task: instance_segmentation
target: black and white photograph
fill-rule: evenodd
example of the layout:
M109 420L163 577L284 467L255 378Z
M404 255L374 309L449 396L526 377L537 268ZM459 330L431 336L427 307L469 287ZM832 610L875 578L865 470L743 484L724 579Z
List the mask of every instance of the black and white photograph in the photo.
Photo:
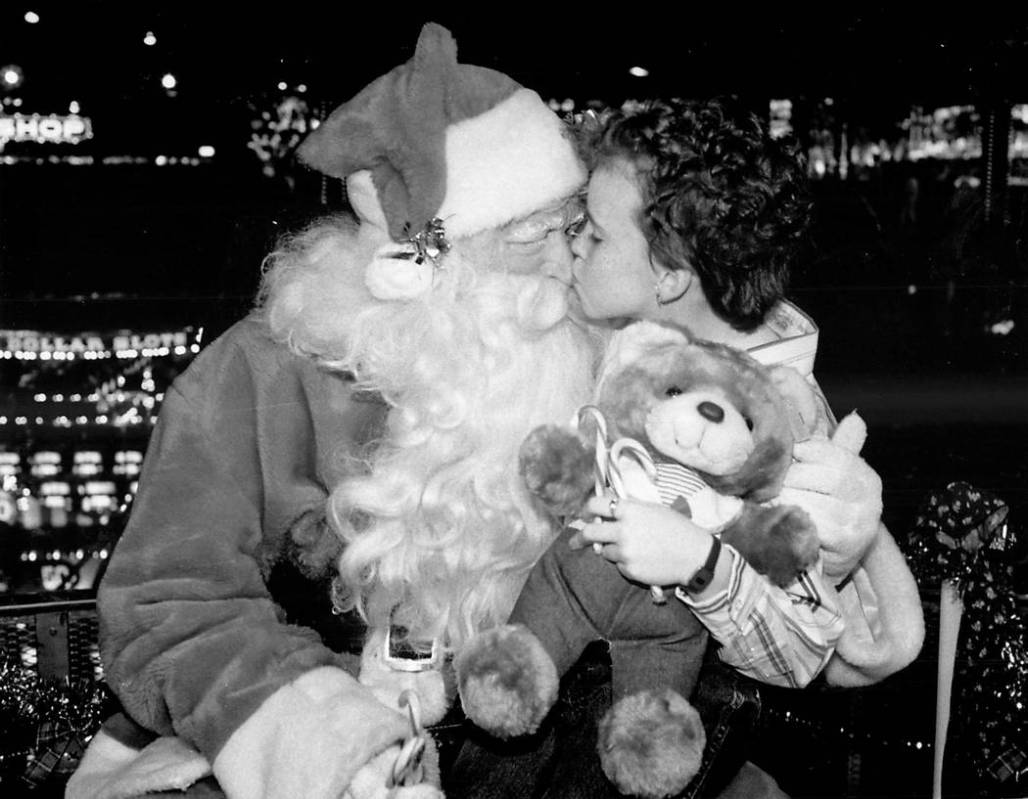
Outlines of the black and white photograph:
M0 797L58 799L1028 799L1028 15L1015 5L499 6L11 1L0 6Z

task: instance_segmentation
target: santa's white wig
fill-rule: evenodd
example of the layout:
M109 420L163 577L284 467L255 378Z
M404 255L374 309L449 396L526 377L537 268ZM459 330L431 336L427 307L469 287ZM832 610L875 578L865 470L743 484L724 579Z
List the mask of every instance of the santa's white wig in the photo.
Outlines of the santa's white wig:
M542 516L526 493L517 470L517 451L527 432L540 423L570 421L576 408L587 400L592 378L594 343L589 335L565 319L554 324L552 309L563 301L563 286L539 275L507 275L479 262L481 254L458 240L435 271L431 291L407 301L380 301L371 297L364 284L364 268L383 241L381 231L340 218L316 224L290 241L270 257L263 287L263 305L274 334L300 353L316 357L355 376L357 387L378 392L390 406L386 427L363 466L333 488L328 515L346 544L339 571L353 601L374 628L391 622L408 627L413 638L442 638L457 647L472 631L505 621L529 570L554 537L552 522Z

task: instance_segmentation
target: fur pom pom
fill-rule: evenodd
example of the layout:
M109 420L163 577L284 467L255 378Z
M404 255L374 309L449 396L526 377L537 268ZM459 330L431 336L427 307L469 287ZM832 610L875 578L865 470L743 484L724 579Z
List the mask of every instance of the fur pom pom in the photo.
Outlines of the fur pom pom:
M519 470L530 493L541 501L549 512L557 516L573 514L580 510L593 486L593 474L594 454L573 431L554 425L544 425L533 430L522 444L519 456Z
M507 625L486 631L472 638L458 654L455 660L459 692L465 713L478 726L502 739L533 733L556 701L560 682L555 665L534 634L522 625Z
M604 773L622 793L656 799L676 794L682 790L699 770L706 742L705 733L698 712L678 692L667 690L661 694L645 691L625 697L617 702L600 722L598 748Z

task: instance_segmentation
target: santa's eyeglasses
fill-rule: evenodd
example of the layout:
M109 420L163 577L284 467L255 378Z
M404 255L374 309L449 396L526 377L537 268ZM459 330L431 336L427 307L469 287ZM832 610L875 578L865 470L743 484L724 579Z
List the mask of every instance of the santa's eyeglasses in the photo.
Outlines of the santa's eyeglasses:
M585 221L585 213L580 202L572 199L558 207L537 212L523 219L513 222L506 228L505 237L507 241L518 243L531 243L543 240L552 232L561 231L570 236L577 235Z

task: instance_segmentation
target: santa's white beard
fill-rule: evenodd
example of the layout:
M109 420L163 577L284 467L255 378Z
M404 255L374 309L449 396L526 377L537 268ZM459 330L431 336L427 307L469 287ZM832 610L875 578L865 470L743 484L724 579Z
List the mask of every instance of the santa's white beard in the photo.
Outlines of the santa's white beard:
M341 577L373 627L392 622L406 626L415 638L441 638L456 647L474 630L504 622L532 565L553 539L555 529L530 501L517 470L517 451L528 432L540 423L569 423L576 409L589 399L595 350L589 334L564 319L566 288L543 277L476 273L456 258L448 258L445 272L424 302L384 303L363 311L350 328L345 363L357 375L360 386L380 392L392 406L386 431L367 464L369 472L344 481L332 491L331 517L347 546L340 565Z

